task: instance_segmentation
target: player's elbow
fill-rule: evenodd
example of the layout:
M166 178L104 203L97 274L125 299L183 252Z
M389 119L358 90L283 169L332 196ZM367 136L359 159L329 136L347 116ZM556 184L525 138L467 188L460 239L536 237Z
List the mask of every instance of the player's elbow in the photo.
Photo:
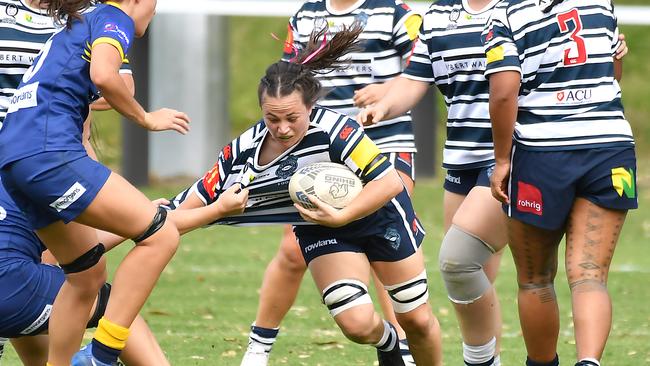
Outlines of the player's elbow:
M108 89L113 82L115 78L116 74L110 70L99 68L95 68L91 67L90 72L90 78L97 88L101 91Z

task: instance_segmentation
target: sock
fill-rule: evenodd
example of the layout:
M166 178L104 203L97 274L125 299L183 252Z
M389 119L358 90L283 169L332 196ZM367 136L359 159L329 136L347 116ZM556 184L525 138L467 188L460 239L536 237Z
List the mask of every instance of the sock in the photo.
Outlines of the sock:
M526 364L526 366L559 366L559 358L557 354L556 354L555 358L551 361L547 363L534 361L527 357Z
M383 334L379 342L373 345L380 351L387 352L393 350L397 343L398 339L397 333L395 329L392 324L385 320L383 320L384 330Z
M104 317L102 317L99 321L92 343L92 351L93 357L101 362L109 364L116 362L122 350L125 346L129 333L129 329L118 325L111 322Z
M500 359L500 354L496 354L498 355L495 355L494 359L493 366L501 366Z
M265 328L256 326L254 322L251 327L251 331L249 334L249 345L256 345L264 350L264 352L269 353L271 350L274 343L279 332L279 328Z
M600 366L600 362L597 359L593 358L584 358L580 360L577 365L588 366Z
M9 340L6 338L5 338L0 337L0 358L1 358L4 352L4 347L5 343Z
M472 346L468 345L463 342L462 349L463 347L463 357L465 365L470 366L494 366L496 347L496 338L494 337L487 343L483 345L476 346Z

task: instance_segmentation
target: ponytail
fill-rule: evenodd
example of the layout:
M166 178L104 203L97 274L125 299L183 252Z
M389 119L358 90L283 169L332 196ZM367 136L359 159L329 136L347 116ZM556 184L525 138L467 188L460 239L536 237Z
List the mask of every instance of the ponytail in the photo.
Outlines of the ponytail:
M265 76L261 79L258 89L258 99L261 106L264 95L279 97L288 95L297 90L301 92L304 105L314 105L321 96L321 83L315 78L315 74L323 74L348 67L347 63L340 59L349 53L362 50L358 38L363 30L363 25L356 21L350 27L345 27L334 35L331 40L327 39L329 29L325 27L311 33L307 46L288 62L284 61L279 61L268 67Z

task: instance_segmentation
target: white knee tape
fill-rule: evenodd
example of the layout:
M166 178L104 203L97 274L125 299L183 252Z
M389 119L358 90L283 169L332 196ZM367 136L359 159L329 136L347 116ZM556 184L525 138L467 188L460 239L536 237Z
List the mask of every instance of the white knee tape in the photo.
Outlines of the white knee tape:
M372 303L372 301L368 294L367 287L363 282L352 279L345 279L334 282L324 289L323 294L323 302L328 308L333 317L350 308L359 305Z
M390 297L395 313L405 313L410 311L427 302L428 300L428 288L426 271L422 271L419 275L407 281L397 284L384 286Z

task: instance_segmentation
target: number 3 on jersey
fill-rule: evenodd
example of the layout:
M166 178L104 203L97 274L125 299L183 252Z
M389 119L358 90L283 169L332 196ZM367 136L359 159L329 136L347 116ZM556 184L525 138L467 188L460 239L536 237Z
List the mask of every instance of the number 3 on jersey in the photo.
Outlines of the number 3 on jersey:
M567 12L558 14L557 19L561 33L566 33L571 31L569 28L569 23L573 22L575 28L571 33L569 37L575 44L575 48L571 47L564 50L564 66L573 66L583 64L587 61L587 53L584 39L578 34L582 31L583 27L578 11L575 8Z

